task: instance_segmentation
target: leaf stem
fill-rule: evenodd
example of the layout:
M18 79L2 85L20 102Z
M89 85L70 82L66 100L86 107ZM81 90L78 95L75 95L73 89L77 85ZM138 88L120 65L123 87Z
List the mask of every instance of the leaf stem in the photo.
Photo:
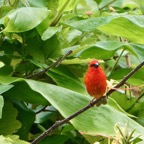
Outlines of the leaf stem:
M126 50L124 49L123 49L120 55L116 60L116 62L111 71L111 74L113 72L117 65L119 61L119 60L124 52Z
M72 119L84 112L95 105L99 102L105 98L105 96L100 97L99 99L95 99L92 101L87 105L78 111L66 118L62 120L58 121L48 129L40 135L33 141L32 140L31 144L38 144L38 142L45 138L48 134L56 129L60 126L63 125L63 124L68 122ZM121 80L114 88L118 88L122 86L124 84L125 84L126 81L135 73L144 65L144 61L141 63L134 69ZM112 90L108 91L106 95L108 96L116 90L114 89L110 89Z
M61 17L63 12L67 6L68 6L71 1L72 0L67 0L64 4L59 11L59 12L55 17L51 23L50 26L55 26L58 22Z

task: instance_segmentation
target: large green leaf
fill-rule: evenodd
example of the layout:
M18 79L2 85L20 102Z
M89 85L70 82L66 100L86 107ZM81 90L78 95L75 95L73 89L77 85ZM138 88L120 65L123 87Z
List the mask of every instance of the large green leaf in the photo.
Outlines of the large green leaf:
M144 17L139 15L140 16L132 16L128 15L126 16L115 18L110 22L106 24L99 26L98 29L109 34L116 35L123 37L129 40L137 43L144 44Z
M136 129L135 135L139 135L140 134L142 139L143 137L144 139L144 128L137 123L133 120L128 117L123 113L119 111L118 111L111 106L107 105L96 108L98 107L94 107L88 110L82 114L71 120L71 123L81 132L85 134L94 135L100 135L111 136L115 135L114 129L114 125L117 123L121 123L126 124L129 120L130 126L130 130ZM39 93L51 103L55 108L59 110L59 111L65 118L82 108L89 103L90 99L91 98L73 91L56 86L40 82L38 82L30 80L26 80L27 84L29 85L31 89Z
M50 38L55 34L61 30L62 29L61 25L60 27L48 27L48 29L43 32L45 33L43 33L41 38L43 39L41 40L45 40L44 41Z
M32 55L32 60L35 61L43 62L45 59L44 53L45 55L43 48L43 43L41 39L36 35L33 34L35 33L32 33L30 34L35 36L31 37L33 36L29 37L27 35L27 40L26 41L27 45L26 46L27 52L28 52L31 57Z
M18 130L21 126L21 124L16 118L18 113L17 111L10 102L5 102L2 115L2 119L0 119L0 134L3 135L7 135L12 134L18 131Z
M78 56L82 56L80 57L85 58L89 57L90 58L105 59L112 57L117 50L122 49L122 48L127 50L131 52L132 53L137 57L137 55L130 45L120 42L112 41L101 41L99 42L98 42L94 45L87 48L84 48L75 55Z
M61 56L62 52L61 54L61 47L60 43L61 45L59 37L57 35L53 35L52 37L45 41L44 45L43 46L45 56L46 60L48 58L55 58Z
M15 83L13 88L12 89L8 91L3 94L6 99L11 100L17 100L24 101L29 103L36 104L44 105L48 104L47 100L38 93L30 89L29 88L27 84L25 82L21 81L22 82L17 82Z
M22 126L21 127L18 131L17 133L20 137L20 138L24 140L28 140L29 134L30 131L33 124L35 120L35 114L32 110L28 108L24 102L20 102L18 101L14 103L14 105L17 109L18 110L18 114L17 119L21 122Z
M19 136L15 135L11 135L5 136L1 135L0 138L0 143L3 144L30 144L30 143L19 139Z
M74 20L65 21L64 24L82 31L88 32L89 31L93 31L97 29L98 29L109 34L116 35L126 38L129 40L134 42L143 44L144 42L144 36L143 38L144 32L144 25L143 27L144 21L144 17L139 15L140 16L132 16L128 15L126 16L116 15L114 16L105 16L96 18L92 18L84 20L78 20L74 21Z
M9 84L13 83L14 84L13 87L14 88L12 88L8 91L7 91L4 93L3 94L4 97L10 100L18 100L32 103L39 104L46 104L48 103L46 99L42 97L41 96L39 93L35 92L30 89L29 89L28 85L24 82L22 78L8 77L4 76L0 76L0 83L5 84Z
M13 87L13 85L4 85L0 84L0 94L1 94L7 91Z
M49 12L48 10L42 8L22 7L24 8L20 8L11 13L6 16L4 20L5 20L5 29L2 31L7 32L22 32L27 31L34 28L38 25L48 16Z
M87 56L90 58L102 59L106 59L112 57L114 55L115 51L114 50L110 51L105 50L96 46L91 46L93 47L90 47L84 50L79 52L76 56L79 57L79 56L85 59L87 58Z
M24 81L17 81L13 83L15 88L16 89L12 88L10 93L6 92L5 95L8 95L12 93L14 94L10 95L11 99L15 99L16 92L20 87L24 88L24 91L21 90L17 93L25 93L19 98L23 101L28 101L33 103L38 101L38 98L35 96L39 94L39 100L43 99L42 98L42 97L51 103L65 118L82 108L89 103L90 99L90 97L75 92L61 87L45 83L35 81L31 80L25 80L25 84ZM114 126L117 123L126 123L129 121L131 130L137 128L136 132L134 133L137 135L141 134L141 137L144 138L144 128L127 116L127 115L121 108L116 105L114 101L111 101L108 105L99 107L94 107L88 110L82 114L71 120L71 122L74 126L79 131L85 134L94 135L98 135L113 136L115 135ZM26 90L27 92L31 91L31 93L27 93L23 92ZM24 85L27 87L22 87ZM38 103L42 103L41 101Z
M75 20L69 20L64 22L64 24L68 25L68 26L72 27L81 31L87 32L96 30L98 26L102 25L106 23L109 23L112 19L116 17L117 16L107 16L109 17L104 16L102 17L95 18L91 18L84 20L77 20L79 19Z
M46 73L52 78L53 78L53 79L58 85L66 88L69 89L76 91L80 93L85 93L85 90L84 85L82 85L81 81L66 67L60 67L56 69L52 69Z

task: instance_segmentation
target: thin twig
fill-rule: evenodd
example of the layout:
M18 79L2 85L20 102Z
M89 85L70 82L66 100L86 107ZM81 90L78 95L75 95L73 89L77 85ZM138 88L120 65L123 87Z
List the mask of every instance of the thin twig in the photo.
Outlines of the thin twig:
M116 62L111 71L111 73L114 71L121 57L125 50L126 49L123 49L119 56L116 60Z
M50 68L59 66L62 61L69 55L74 51L71 50L69 51L65 54L65 55L61 57L56 61L43 70L41 71L28 76L25 78L31 78L35 76L41 75L48 71Z
M51 132L56 129L60 126L79 115L87 110L92 107L104 98L106 97L104 96L101 97L101 98L91 101L90 103L83 108L76 112L70 116L60 121L55 121L57 122L53 125L43 133L37 137L34 141L31 142L31 144L38 144L38 142L42 140L44 138ZM127 75L113 88L118 88L122 86L130 77L144 65L144 61L140 64ZM106 95L108 96L116 90L114 89L110 89L112 90L108 91Z
M126 59L127 67L130 68L131 66L131 62L129 52L128 55L127 53L125 57Z

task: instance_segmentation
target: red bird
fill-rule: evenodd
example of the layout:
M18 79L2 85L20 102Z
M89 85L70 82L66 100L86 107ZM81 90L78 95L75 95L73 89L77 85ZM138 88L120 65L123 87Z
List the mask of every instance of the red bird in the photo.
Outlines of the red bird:
M88 68L87 72L86 73L84 78L84 82L86 86L87 91L89 94L90 95L96 98L97 99L103 96L106 90L107 85L106 81L107 79L105 74L98 61L99 60L92 60L89 65Z

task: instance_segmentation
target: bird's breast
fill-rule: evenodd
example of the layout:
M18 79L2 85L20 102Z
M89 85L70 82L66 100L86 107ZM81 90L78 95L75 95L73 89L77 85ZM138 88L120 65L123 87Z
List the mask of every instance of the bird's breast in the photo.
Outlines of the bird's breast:
M85 76L84 80L86 87L87 90L90 95L95 97L98 98L104 94L105 93L107 84L106 83L106 76L104 72L100 70L101 71L96 70L98 71L88 71Z

